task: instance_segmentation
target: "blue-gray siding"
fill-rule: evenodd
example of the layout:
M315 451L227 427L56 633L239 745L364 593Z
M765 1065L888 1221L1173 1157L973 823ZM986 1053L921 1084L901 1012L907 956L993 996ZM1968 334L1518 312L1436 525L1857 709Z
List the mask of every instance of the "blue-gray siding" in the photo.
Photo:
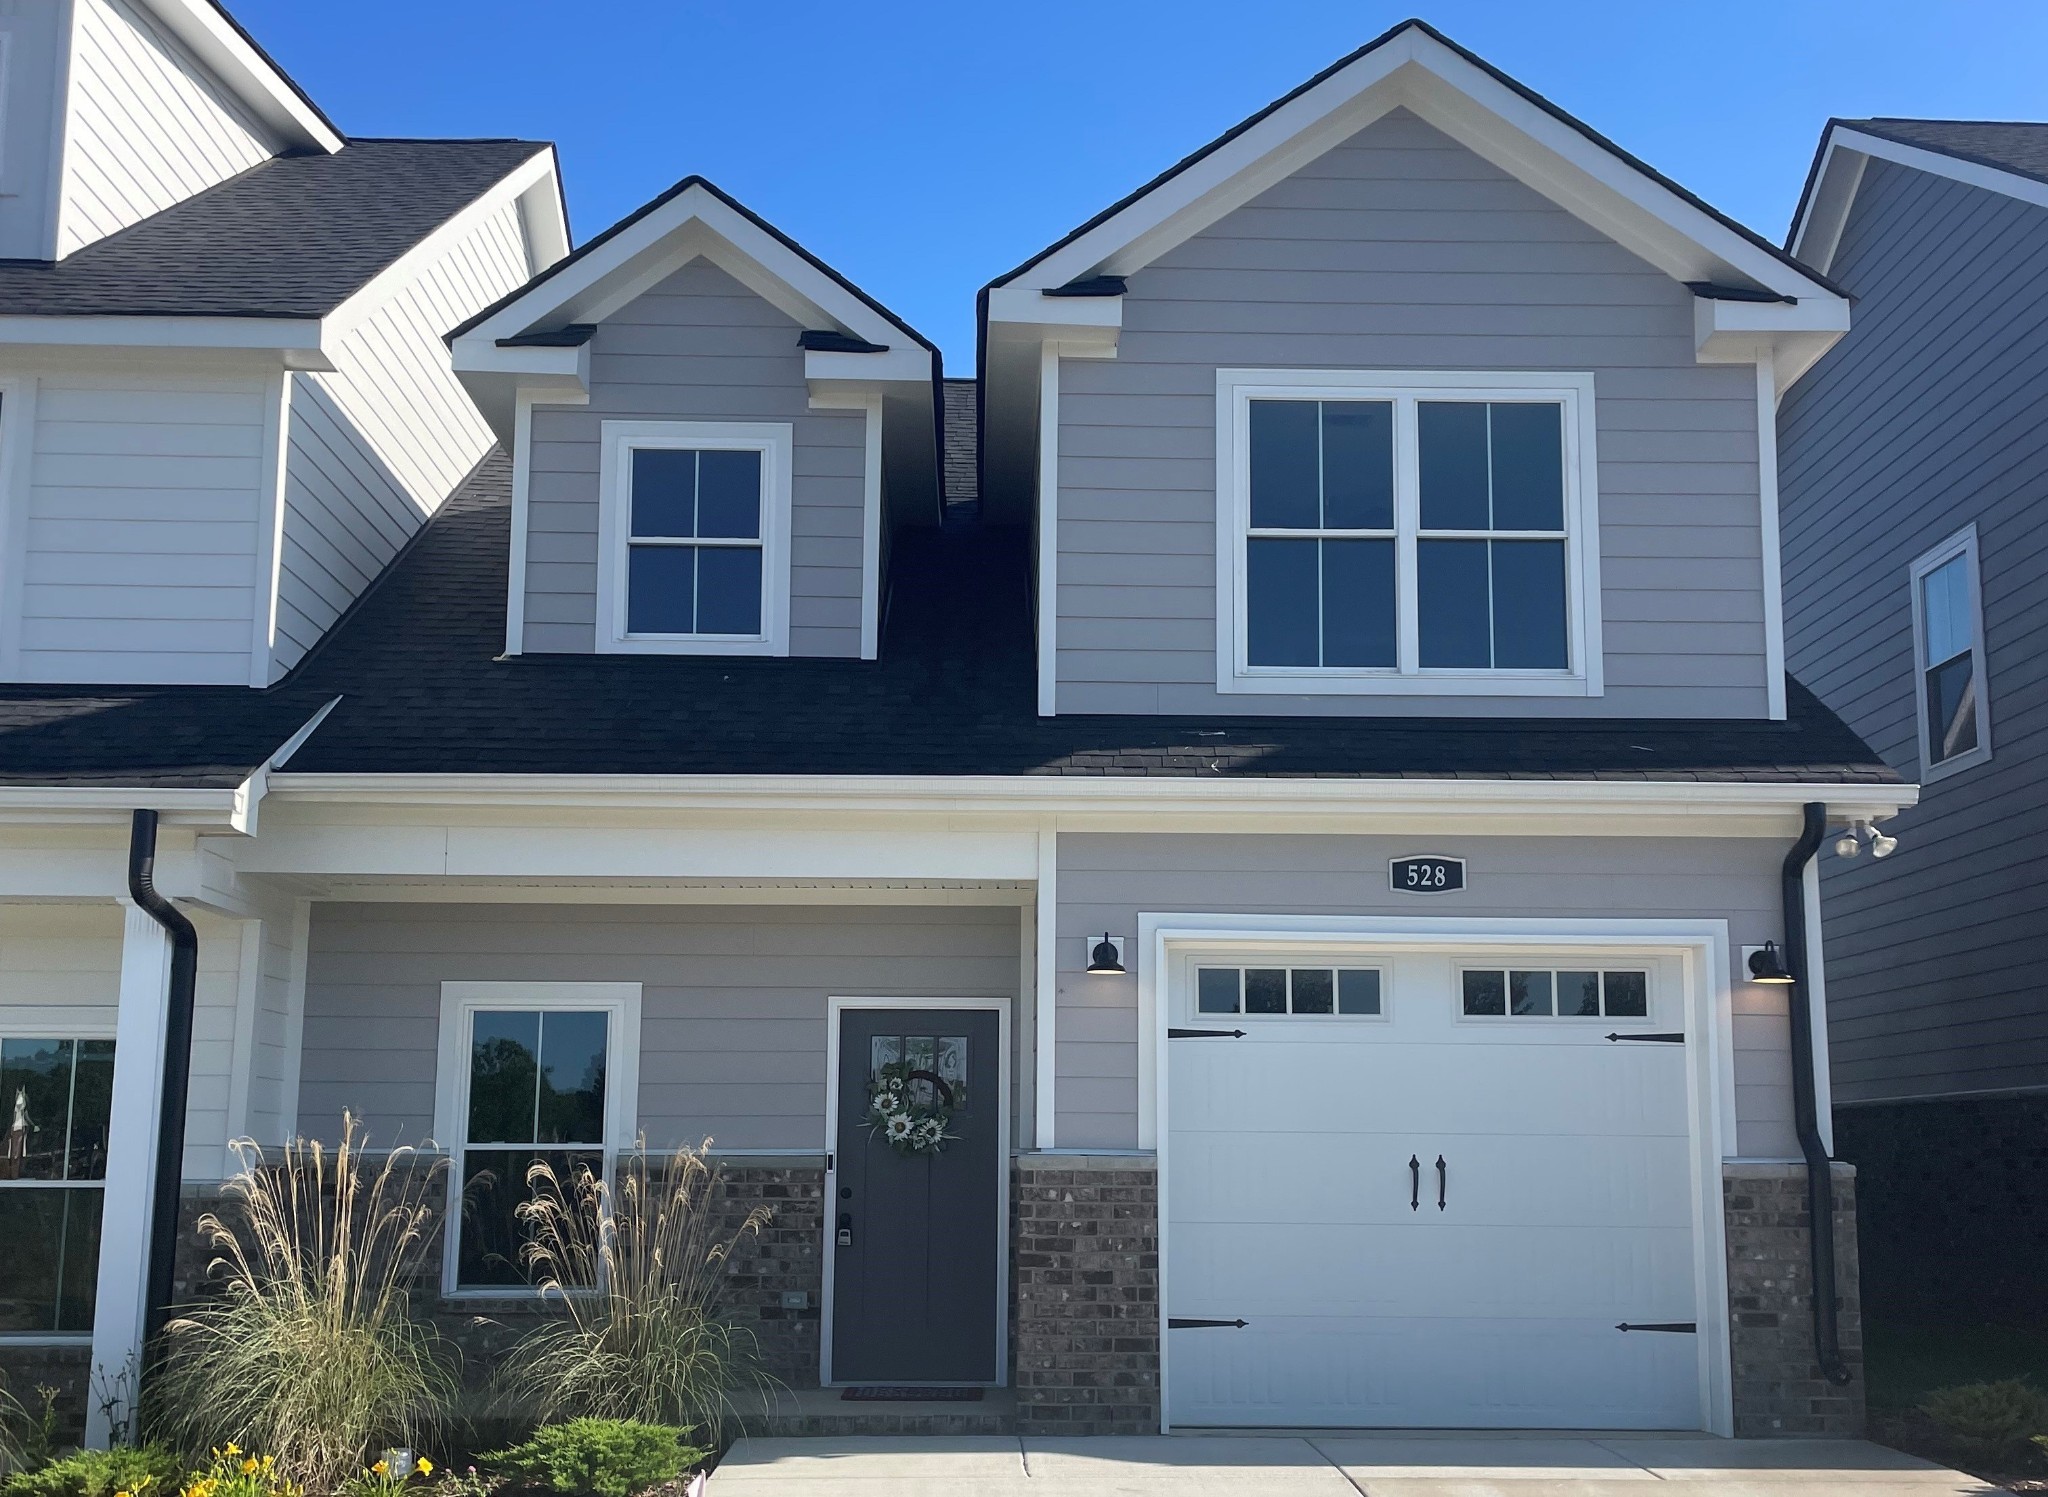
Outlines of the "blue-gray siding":
M1853 332L1783 400L1780 416L1789 665L1903 775L1919 776L1909 569L1911 560L1974 520L1979 530L1994 758L1926 786L1921 806L1897 819L1901 848L1887 863L1824 861L1828 991L1837 1100L1874 1101L2048 1085L2048 664L2048 210L1883 160L1871 160L1830 271L1856 298Z

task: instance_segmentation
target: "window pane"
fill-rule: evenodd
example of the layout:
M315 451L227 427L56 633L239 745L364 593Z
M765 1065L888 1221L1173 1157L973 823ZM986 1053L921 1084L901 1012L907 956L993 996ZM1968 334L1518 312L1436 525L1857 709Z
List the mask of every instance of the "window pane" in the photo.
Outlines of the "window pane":
M1339 667L1391 667L1396 664L1395 551L1393 540L1327 540L1320 542L1322 566L1322 665Z
M1253 400L1249 407L1249 516L1253 528L1316 528L1319 520L1318 481L1320 458L1318 447L1318 403L1309 401Z
M1640 971L1611 971L1604 974L1605 999L1605 1013L1611 1017L1648 1017L1647 973Z
M1334 973L1327 969L1298 969L1291 972L1292 1012L1296 1014L1331 1014L1334 1010Z
M7 1272L0 1276L0 1334L91 1333L103 1192L99 1188L0 1189L0 1243L6 1244Z
M759 538L761 534L761 453L757 451L705 450L699 456L697 535L701 537Z
M1381 1012L1380 973L1374 969L1348 969L1337 973L1338 1013L1350 1015L1375 1015Z
M1568 663L1564 541L1509 540L1491 542L1494 666L1506 669L1566 669Z
M1418 404L1421 527L1426 530L1483 530L1489 528L1487 433L1487 407L1484 403L1425 401Z
M1973 654L1965 653L1927 672L1926 687L1930 752L1933 762L1939 763L1975 748L1978 743Z
M632 450L631 501L631 536L688 537L695 534L695 497L698 454L694 451L650 448Z
M1468 971L1462 976L1464 1014L1478 1016L1506 1015L1506 989L1505 974L1499 971Z
M555 1169L572 1201L574 1172L585 1167L594 1172L602 1168L602 1156L591 1152L519 1150L468 1150L463 1159L463 1194L458 1252L457 1286L479 1288L526 1285L532 1281L520 1260L520 1250L530 1234L513 1213L528 1196L527 1171L535 1159L544 1159Z
M1239 970L1235 968L1205 968L1198 971L1198 1012L1228 1014L1239 1012Z
M73 1075L74 1041L66 1039L13 1039L0 1042L0 1117L7 1129L0 1137L0 1179L60 1180L65 1178L66 1144Z
M1492 528L1499 530L1563 530L1562 406L1553 403L1497 403L1489 405L1492 472Z
M603 1144L608 1016L602 1012L546 1012L540 1016L540 1075L538 1143Z
M1323 526L1334 529L1390 529L1394 526L1392 405L1385 402L1337 401L1322 403L1322 460Z
M632 634L686 634L694 632L695 567L698 548L683 546L633 546L628 553L627 631Z
M757 635L761 633L762 550L752 547L706 547L698 550L698 590L696 632L707 635Z
M1320 663L1318 645L1318 543L1312 540L1253 539L1248 542L1247 659L1252 666L1314 666Z
M101 1180L105 1178L114 1064L114 1040L83 1040L78 1042L71 1120L68 1178L72 1180Z
M1417 545L1420 664L1424 667L1465 668L1492 665L1487 541L1423 541Z
M1550 1015L1554 1013L1552 973L1546 971L1514 971L1509 974L1509 993L1512 1012L1517 1015Z
M1973 638L1966 555L1958 555L1927 574L1922 581L1926 658L1930 666L1937 665L1971 649Z
M1250 969L1245 971L1245 1013L1250 1014L1284 1014L1287 1010L1287 972L1283 969Z
M536 1012L480 1012L473 1014L469 1112L467 1140L473 1143L532 1142L535 1136L541 1015Z
M1601 1014L1599 973L1591 971L1561 971L1556 974L1558 1014L1565 1016L1596 1017Z

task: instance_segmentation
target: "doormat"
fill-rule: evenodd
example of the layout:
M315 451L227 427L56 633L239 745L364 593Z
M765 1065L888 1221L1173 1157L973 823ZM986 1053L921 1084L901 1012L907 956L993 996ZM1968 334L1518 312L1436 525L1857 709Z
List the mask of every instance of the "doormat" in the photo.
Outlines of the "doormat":
M841 1396L843 1401L905 1402L910 1401L962 1402L983 1401L984 1389L977 1387L928 1387L872 1385L845 1388Z

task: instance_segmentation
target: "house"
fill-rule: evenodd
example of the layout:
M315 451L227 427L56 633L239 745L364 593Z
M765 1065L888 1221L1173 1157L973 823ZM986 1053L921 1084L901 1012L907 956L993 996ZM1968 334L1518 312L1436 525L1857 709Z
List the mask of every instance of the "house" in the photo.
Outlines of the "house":
M1825 859L1834 1096L1842 1151L1865 1175L1863 1242L1873 1295L1896 1315L1953 1315L2031 1325L2048 1312L2037 1252L2048 1183L2048 1021L2033 964L2048 947L2048 924L2032 849L2048 803L2048 749L2038 743L2038 706L2048 674L2033 636L2043 591L2038 495L2048 466L2048 426L2036 414L2036 329L2048 311L2033 266L2048 238L2048 125L1932 120L1832 120L1822 138L1788 247L1856 298L1856 327L1789 392L1781 409L1788 657L1796 673L1901 775L1925 784L1924 799L1898 825L1915 857Z
M1815 849L1827 831L1891 818L1916 792L1783 669L1775 403L1849 325L1838 288L1425 25L1411 21L1364 47L987 287L976 383L946 382L933 346L812 253L697 177L447 327L448 360L495 444L317 647L275 684L19 686L0 692L4 1026L64 1045L108 1141L97 1291L14 1291L11 1357L118 1389L177 1234L149 1200L165 1024L181 1022L183 915L197 926L197 1015L182 1188L216 1190L230 1137L334 1136L346 1109L383 1145L431 1141L468 1197L438 1266L444 1310L529 1314L503 1183L530 1157L601 1159L712 1139L733 1204L772 1203L775 1223L735 1264L735 1306L787 1383L994 1386L985 1426L1087 1433L1226 1425L1680 1428L1742 1433L1852 1431L1861 1418L1851 1176L1829 1166ZM880 1137L871 1105L894 1078L941 1118L946 1137ZM75 1269L46 1232L38 1285Z

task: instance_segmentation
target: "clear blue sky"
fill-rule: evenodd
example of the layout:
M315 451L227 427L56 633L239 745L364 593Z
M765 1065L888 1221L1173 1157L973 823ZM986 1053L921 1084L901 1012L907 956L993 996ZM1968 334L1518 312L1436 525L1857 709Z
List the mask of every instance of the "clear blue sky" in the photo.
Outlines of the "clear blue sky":
M1444 0L1424 8L1366 0L1120 0L1112 5L726 0L229 0L238 17L348 132L369 135L516 135L558 142L579 243L689 172L709 176L938 341L951 373L971 373L975 289L1231 125L1410 13L1421 16L1767 237L1781 239L1822 124L1831 114L2048 119L2048 7L2037 0L1731 0L1708 8L1660 0Z

